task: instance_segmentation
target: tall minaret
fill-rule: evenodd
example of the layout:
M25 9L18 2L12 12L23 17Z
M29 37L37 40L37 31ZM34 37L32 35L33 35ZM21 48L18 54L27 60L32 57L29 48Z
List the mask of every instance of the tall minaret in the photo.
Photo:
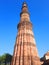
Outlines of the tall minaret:
M34 35L32 31L32 23L30 21L30 16L28 10L27 4L24 2L22 6L22 10L20 14L20 22L17 27L18 29L18 33L16 39L15 47L14 48L14 52L12 60L11 65L41 65L40 62L40 61L37 50L35 40Z

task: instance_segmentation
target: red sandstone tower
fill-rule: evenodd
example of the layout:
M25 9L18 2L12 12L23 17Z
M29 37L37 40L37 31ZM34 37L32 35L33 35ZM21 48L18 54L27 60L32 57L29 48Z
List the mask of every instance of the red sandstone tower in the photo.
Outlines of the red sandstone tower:
M32 22L31 24L30 19L29 15L30 17L28 10L27 4L24 2L22 6L22 12L20 14L20 24L19 22L17 29L18 27L18 33L16 39L15 47L14 48L14 52L12 60L11 65L41 65L40 62L40 61L37 50L35 40L34 35L32 31Z

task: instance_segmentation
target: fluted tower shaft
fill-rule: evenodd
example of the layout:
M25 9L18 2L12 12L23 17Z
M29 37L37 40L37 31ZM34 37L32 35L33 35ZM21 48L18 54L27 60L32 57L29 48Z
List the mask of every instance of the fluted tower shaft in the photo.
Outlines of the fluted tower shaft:
M32 29L32 23L30 21L30 13L29 15L27 4L24 2L22 6L22 10L20 14L20 21L17 27L18 29L18 33L16 39L15 47L14 48L14 52L12 60L11 65L41 65L40 62L40 60L38 54L36 45L34 35Z

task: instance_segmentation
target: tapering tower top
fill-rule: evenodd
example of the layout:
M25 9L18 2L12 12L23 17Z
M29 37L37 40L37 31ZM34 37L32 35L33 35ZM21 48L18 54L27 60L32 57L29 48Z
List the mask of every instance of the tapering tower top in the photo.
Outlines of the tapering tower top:
M27 20L25 21L30 21L29 13L28 10L27 3L25 2L23 2L22 6L22 10L20 14L21 20L22 21Z
M25 2L24 1L22 7L27 7L27 3Z

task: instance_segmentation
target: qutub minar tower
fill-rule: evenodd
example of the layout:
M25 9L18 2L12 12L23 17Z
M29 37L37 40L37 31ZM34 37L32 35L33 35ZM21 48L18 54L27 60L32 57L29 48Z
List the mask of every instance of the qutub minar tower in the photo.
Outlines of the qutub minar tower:
M30 16L28 10L28 8L26 2L24 2L22 6L22 12L20 14L20 24L19 22L17 29L18 27L18 33L16 39L15 47L14 48L14 52L12 60L11 65L41 65L39 56L38 55L38 54L35 41L34 35L32 31L32 23L30 21Z

